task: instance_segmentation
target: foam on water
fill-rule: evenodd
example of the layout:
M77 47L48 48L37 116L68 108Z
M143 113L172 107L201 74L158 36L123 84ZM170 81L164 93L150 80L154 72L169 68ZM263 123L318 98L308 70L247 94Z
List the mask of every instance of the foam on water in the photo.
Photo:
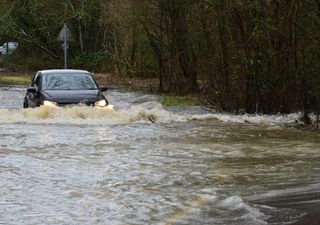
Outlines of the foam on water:
M290 114L286 116L282 115L237 115L218 113L198 113L200 114L192 113L188 114L184 108L184 114L181 114L164 109L160 103L148 102L124 108L116 109L115 110L111 107L105 108L95 108L83 106L75 106L62 108L60 107L49 107L43 106L38 108L28 109L0 109L0 123L37 123L72 124L124 124L138 122L155 122L159 123L182 122L193 120L198 120L202 121L209 120L217 120L228 123L245 123L269 125L276 125L297 123L300 113Z
M256 208L253 207L244 202L242 198L239 196L232 196L227 198L220 203L220 207L225 208L232 211L236 214L239 214L239 217L237 219L242 225L244 221L247 224L263 225L268 224L266 221L269 217L265 215Z
M288 124L297 123L299 119L300 115L300 113L294 113L286 115L264 115L248 114L240 115L228 114L218 113L216 114L197 115L193 115L192 114L191 119L200 120L217 119L224 122L231 123L243 123L260 124L269 125Z
M227 113L218 113L202 107L164 107L159 101L159 96L130 92L124 93L112 90L106 94L110 103L115 103L115 110L105 109L99 109L81 106L75 106L63 108L55 108L43 107L32 109L19 109L22 104L25 91L25 87L0 87L0 99L1 103L0 112L0 123L35 123L40 124L44 123L65 124L96 124L100 125L109 124L123 124L141 122L146 123L154 122L158 123L185 122L192 120L206 121L207 120L216 120L227 123L246 124L244 123L270 125L277 125L298 123L301 113L295 113L287 115L266 115L250 114L238 115Z
M42 106L38 108L14 110L4 109L0 109L0 123L35 123L46 124L51 123L58 124L62 123L67 124L124 124L136 122L165 122L184 120L179 116L175 115L163 109L157 107L150 109L140 106L133 106L129 108L115 110L111 107L105 108L95 108L83 106L75 106L63 108L59 107L52 107Z

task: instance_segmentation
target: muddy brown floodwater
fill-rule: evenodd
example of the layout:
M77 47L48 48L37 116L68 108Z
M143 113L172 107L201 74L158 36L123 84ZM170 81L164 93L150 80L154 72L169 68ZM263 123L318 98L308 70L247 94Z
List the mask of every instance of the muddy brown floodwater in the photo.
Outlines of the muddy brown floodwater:
M22 101L26 87L17 86L0 88L0 224L147 224L195 224L242 225L289 224L305 220L308 216L316 214L320 204L320 136L318 132L300 131L289 126L298 118L298 114L283 115L237 115L218 113L202 107L163 107L157 96L131 92L122 92L111 90L105 93L115 110L97 109L80 106L64 108L50 108L22 109Z

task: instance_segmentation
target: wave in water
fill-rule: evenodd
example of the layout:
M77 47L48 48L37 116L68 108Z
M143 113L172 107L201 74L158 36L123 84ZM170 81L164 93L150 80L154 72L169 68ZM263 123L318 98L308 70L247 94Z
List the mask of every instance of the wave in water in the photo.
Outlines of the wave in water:
M75 106L62 108L60 107L51 107L43 106L38 108L28 109L0 109L0 123L4 124L13 123L43 123L48 124L52 123L57 124L123 124L138 122L155 122L159 123L184 122L194 120L204 121L209 120L217 120L228 123L245 123L271 125L292 124L298 121L300 114L298 113L290 114L286 116L282 115L236 115L220 113L189 113L188 109L185 108L178 112L172 112L163 108L161 104L153 104L151 105L142 104L115 110L111 107L103 109L99 108L94 108L83 106Z
M228 213L231 209L234 215L238 215L239 216L235 218L238 222L238 224L248 224L261 225L265 225L269 224L266 221L269 217L256 208L249 205L245 202L244 202L240 196L231 196L220 202L219 206L222 208L228 209Z

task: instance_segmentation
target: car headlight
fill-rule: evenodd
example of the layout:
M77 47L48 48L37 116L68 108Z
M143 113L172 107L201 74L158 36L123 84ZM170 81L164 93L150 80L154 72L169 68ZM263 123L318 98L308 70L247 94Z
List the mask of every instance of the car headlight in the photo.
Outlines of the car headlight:
M44 106L57 106L59 105L55 102L50 101L46 100L44 100L43 103Z
M105 99L101 99L103 100L96 101L94 105L94 106L103 107L107 106L107 103Z

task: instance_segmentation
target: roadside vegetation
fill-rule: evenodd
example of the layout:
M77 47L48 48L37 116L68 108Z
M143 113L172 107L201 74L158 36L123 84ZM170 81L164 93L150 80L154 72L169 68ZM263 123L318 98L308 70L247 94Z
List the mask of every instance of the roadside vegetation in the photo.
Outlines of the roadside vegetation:
M26 85L30 84L31 78L24 75L20 76L14 75L16 76L8 75L0 75L0 85Z
M2 57L1 66L7 69L30 71L46 68L57 68L63 66L63 51L57 37L65 21L72 33L74 41L69 42L69 67L86 69L92 71L108 74L121 78L158 79L157 92L180 96L199 95L209 105L229 112L266 113L288 113L298 111L304 112L303 121L309 123L309 114L320 115L320 0L272 0L268 1L252 0L199 1L195 0L152 0L148 1L118 0L103 1L97 0L71 0L67 1L57 0L0 0L0 43L7 41L19 41L19 47L14 54ZM169 105L171 100L165 100Z
M175 96L165 95L167 96L162 96L161 103L166 106L193 106L198 105L200 104L197 97L192 96Z

